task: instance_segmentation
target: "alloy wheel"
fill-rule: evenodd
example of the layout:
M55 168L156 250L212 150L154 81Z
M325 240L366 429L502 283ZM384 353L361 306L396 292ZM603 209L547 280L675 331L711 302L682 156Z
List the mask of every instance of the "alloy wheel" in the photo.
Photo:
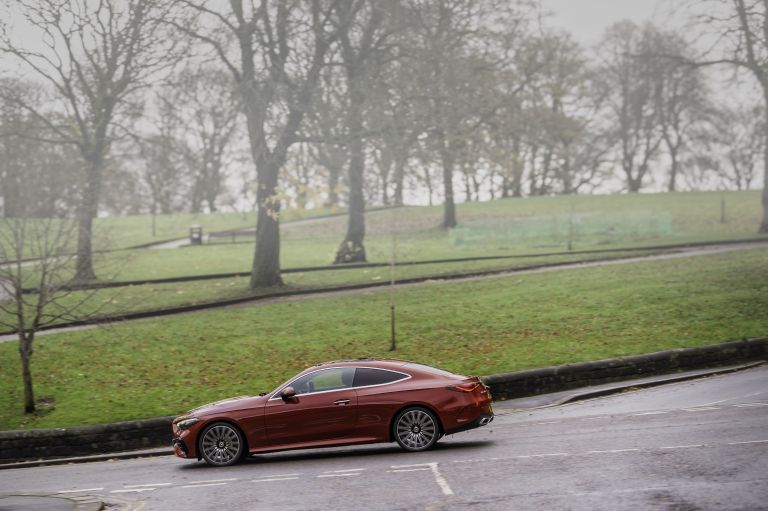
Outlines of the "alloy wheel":
M396 423L396 438L400 446L407 450L414 451L426 450L435 443L439 435L437 425L435 420L431 413L421 409L410 409L402 413Z
M203 456L208 463L213 465L222 466L230 465L238 461L242 453L243 447L243 442L241 436L237 430L228 424L217 423L210 426L204 432L201 444Z

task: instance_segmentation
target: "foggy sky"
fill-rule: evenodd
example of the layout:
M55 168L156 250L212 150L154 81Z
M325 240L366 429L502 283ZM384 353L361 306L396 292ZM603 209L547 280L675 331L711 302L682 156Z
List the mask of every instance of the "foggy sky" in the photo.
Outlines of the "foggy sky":
M636 22L641 22L652 19L657 22L669 9L669 3L663 0L541 0L542 6L552 14L548 21L553 26L567 30L573 34L578 41L586 46L591 46L597 43L605 29L614 22L624 19L629 19Z

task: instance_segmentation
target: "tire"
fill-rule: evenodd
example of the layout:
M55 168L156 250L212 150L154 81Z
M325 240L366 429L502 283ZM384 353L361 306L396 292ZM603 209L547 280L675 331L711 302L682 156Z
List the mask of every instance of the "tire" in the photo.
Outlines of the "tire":
M393 424L393 437L402 449L412 452L424 451L430 449L434 446L441 435L439 424L437 419L433 413L425 408L417 407L411 407L403 410L397 415Z
M238 428L229 423L223 422L216 422L205 427L200 436L200 451L203 458L209 465L216 466L228 466L237 463L243 456L246 451L245 442L243 436Z

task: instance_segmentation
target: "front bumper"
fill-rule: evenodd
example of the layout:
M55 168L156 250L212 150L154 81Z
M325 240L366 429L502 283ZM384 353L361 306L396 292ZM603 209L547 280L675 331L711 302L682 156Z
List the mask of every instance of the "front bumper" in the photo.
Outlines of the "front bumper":
M179 437L175 437L172 441L172 446L176 455L182 458L189 458L189 452L187 447L183 440Z

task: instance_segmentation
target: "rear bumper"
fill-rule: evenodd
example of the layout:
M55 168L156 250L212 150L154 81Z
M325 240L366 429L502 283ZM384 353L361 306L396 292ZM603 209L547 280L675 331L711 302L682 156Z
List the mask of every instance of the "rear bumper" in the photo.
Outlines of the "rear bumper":
M494 420L494 416L491 412L487 414L483 414L478 417L472 421L446 431L446 434L452 434L461 432L487 425Z

